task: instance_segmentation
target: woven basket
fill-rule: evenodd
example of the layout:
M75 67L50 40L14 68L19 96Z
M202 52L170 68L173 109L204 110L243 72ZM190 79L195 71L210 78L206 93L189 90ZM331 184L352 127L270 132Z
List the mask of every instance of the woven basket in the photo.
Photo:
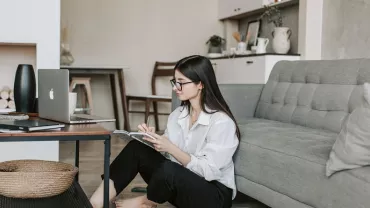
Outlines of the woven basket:
M54 196L62 193L68 189L72 185L74 178L79 169L69 164L58 162L39 160L13 160L13 161L0 162L0 195L15 198L40 198Z

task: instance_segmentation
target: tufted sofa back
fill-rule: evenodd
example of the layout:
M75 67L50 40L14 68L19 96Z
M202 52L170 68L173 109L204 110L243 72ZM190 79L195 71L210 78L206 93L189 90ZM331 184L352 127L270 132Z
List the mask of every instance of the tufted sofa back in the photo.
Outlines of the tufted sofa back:
M350 59L346 60L328 60L280 61L275 65L263 90L256 111L255 117L295 124L308 127L328 130L339 133L344 120L354 109L363 105L365 101L363 95L363 86L364 82L370 82L370 59Z

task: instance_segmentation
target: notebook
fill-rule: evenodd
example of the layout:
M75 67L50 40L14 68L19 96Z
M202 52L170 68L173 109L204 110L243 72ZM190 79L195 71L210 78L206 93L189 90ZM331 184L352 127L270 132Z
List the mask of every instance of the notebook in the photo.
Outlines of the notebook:
M19 130L28 132L37 131L38 131L61 128L65 127L65 125L63 124L45 120L0 120L0 129L13 130Z
M156 138L144 132L130 132L123 130L117 130L113 131L113 134L118 134L130 137L131 138L135 139L140 142L154 149L155 148L153 144L154 143L152 143L148 141L143 139L144 135L146 137L152 138L150 139L156 140Z

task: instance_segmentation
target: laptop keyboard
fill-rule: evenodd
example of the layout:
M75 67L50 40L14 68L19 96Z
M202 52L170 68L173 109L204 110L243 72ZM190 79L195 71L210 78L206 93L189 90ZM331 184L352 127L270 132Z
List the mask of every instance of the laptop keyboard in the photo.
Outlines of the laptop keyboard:
M71 116L70 120L73 121L82 121L91 120L93 119L79 117L77 116Z

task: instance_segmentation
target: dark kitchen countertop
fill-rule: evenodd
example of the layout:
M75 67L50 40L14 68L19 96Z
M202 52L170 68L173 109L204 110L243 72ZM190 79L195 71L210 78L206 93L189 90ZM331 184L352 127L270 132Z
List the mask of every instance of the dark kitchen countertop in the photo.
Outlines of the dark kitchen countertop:
M214 58L208 58L211 60L221 59L236 58L250 57L263 56L269 55L284 56L300 56L300 54L285 54L269 53L264 53L260 54L255 54L239 55L231 55L225 56Z

